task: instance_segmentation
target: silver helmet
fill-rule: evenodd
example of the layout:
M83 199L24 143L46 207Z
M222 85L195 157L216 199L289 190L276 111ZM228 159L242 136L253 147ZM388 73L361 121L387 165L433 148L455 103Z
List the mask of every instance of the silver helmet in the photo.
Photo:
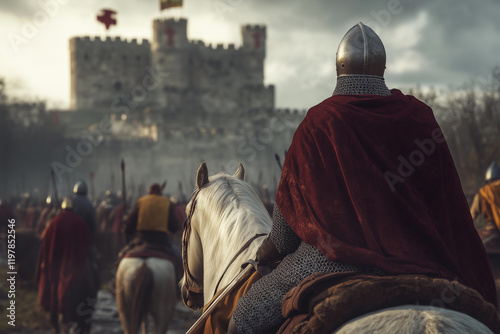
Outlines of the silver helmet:
M498 179L500 179L500 167L496 162L492 162L492 163L488 168L485 175L485 181L488 182L494 181Z
M67 197L65 198L64 198L62 203L61 206L62 209L73 209L73 203L72 199L71 199Z
M88 191L87 184L84 182L86 181L79 181L74 185L73 192L75 194L86 196Z
M386 59L386 55L384 46L378 35L369 27L360 22L349 30L345 35L339 45L336 56L336 62L337 76L358 75L369 75L383 77L385 69Z

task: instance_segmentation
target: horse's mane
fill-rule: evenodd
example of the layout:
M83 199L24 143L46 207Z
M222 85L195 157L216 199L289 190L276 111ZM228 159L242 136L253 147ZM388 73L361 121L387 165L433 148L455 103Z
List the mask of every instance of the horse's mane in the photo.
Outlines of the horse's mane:
M241 247L257 235L269 233L272 225L271 218L260 199L247 182L237 177L221 173L208 178L208 183L199 192L196 198L197 203L191 220L192 232L188 248L190 272L200 281L203 276L204 298L205 305L213 296L216 286L222 287L229 283L231 279L237 275L243 262L254 257L263 239L257 239L244 249ZM236 261L232 263L233 256L237 255L239 249L243 250ZM194 203L192 198L185 212L189 212Z
M205 200L210 204L210 213L220 221L233 221L230 218L236 214L242 215L255 214L264 216L268 214L259 197L253 190L248 183L238 178L225 174L221 173L210 177L210 185L203 191Z

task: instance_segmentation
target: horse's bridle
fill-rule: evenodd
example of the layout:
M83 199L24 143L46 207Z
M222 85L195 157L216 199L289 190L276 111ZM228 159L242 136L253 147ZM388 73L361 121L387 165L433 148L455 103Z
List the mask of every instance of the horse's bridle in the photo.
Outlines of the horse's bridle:
M203 295L203 287L198 285L194 279L189 269L187 257L187 250L189 239L191 232L191 221L196 205L196 199L202 188L198 188L194 194L191 200L192 204L188 215L186 219L183 224L184 233L182 243L182 253L183 267L186 278L184 282L184 288L193 294Z
M187 250L189 239L191 232L191 221L196 205L196 200L198 195L203 187L196 190L191 200L192 204L188 215L186 219L183 224L184 233L182 243L182 253L183 267L186 278L184 282L184 288L193 294L203 295L203 287L198 285L194 279L189 269L187 257ZM261 234L257 234L247 241L243 246L235 255L231 260L220 278L215 288L214 295L217 291L219 285L226 272L231 265L234 261L245 249L249 247L252 242L259 237L267 235L265 232Z

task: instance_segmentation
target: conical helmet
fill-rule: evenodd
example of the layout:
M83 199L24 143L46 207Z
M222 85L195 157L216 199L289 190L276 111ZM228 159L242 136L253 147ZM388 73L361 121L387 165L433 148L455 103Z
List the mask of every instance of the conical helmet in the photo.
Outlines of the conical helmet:
M87 185L85 181L79 181L74 185L73 192L75 194L82 195L86 196L88 191L87 189Z
M61 205L62 210L63 209L73 209L73 203L72 199L71 199L67 197L65 198L64 199Z
M337 50L336 61L337 76L354 75L370 75L383 77L386 61L386 55L384 46L378 35L369 27L360 22L349 30L343 38Z
M492 163L488 168L485 175L485 181L488 182L494 181L498 179L500 179L500 167L496 162L492 162Z

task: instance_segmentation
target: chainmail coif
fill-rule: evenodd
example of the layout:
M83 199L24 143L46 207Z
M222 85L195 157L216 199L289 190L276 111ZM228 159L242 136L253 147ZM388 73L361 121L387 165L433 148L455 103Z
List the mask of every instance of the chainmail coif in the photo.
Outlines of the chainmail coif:
M386 85L383 77L376 76L360 75L345 75L337 78L337 84L335 89L332 95L376 95L387 96L392 94Z

